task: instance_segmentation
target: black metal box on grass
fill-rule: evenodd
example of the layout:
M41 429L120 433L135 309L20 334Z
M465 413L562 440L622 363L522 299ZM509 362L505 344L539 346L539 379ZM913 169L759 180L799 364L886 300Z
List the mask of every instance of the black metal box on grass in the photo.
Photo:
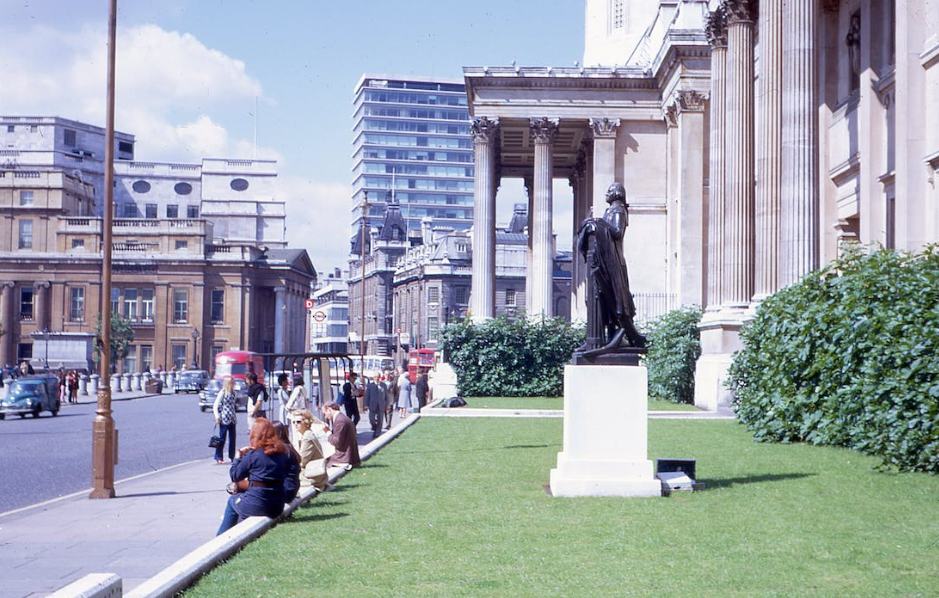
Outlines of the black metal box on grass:
M686 474L689 478L696 479L696 459L681 459L670 458L666 459L656 459L656 474L662 473L681 472Z

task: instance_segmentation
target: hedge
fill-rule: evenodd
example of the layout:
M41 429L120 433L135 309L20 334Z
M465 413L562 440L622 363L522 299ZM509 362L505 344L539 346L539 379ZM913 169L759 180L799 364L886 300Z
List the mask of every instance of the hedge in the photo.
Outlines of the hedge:
M797 441L847 447L880 457L886 467L939 473L939 258L935 245L918 254L881 250L866 255L856 250L767 299L759 306L754 319L740 331L744 348L735 355L730 371L729 384L735 394L734 405L738 418L761 440L787 442Z
M584 330L561 318L528 319L523 317L513 320L501 317L474 324L470 319L446 326L441 333L441 344L457 376L459 393L465 396L558 396L562 394L563 366L570 362L572 351L584 342Z
M702 314L701 307L694 305L673 310L652 322L648 340L648 352L646 358L648 377L648 390L650 398L679 403L694 403L694 381L696 362L701 353L700 334L698 327Z

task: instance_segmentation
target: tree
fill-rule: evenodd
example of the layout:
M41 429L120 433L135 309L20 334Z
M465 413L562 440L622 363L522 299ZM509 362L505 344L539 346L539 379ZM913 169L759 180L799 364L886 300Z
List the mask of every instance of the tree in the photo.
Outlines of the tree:
M117 360L125 358L129 352L129 345L133 342L135 335L134 331L131 325L131 320L116 312L112 312L111 317L110 347L111 353L111 368L114 368ZM101 318L100 314L98 314L95 332L96 336L96 340L93 358L95 363L99 363L101 359L102 342L101 337L102 333Z

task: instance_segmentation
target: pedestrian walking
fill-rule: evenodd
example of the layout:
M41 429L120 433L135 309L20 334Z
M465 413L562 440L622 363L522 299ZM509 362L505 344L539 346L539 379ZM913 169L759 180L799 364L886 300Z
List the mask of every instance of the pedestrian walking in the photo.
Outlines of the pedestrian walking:
M68 375L67 379L68 397L68 403L78 403L79 375L75 370L71 370Z
M388 373L386 377L388 388L388 393L386 399L386 407L385 411L386 421L386 430L389 430L392 424L393 415L396 407L399 389L398 384L398 378L397 371L393 371Z
M264 404L268 399L268 394L263 384L259 383L256 372L249 372L245 375L245 379L249 386L247 390L248 397L247 412L247 421L250 429L253 429L256 420L260 418L266 418L266 413L264 409Z
M373 438L377 438L381 433L382 424L384 417L386 402L386 393L387 389L383 383L381 374L376 374L372 380L368 381L365 391L364 402L368 413L370 425L373 433Z
M412 412L414 404L412 402L412 387L409 374L405 369L400 375L398 381L398 399L397 406L399 410L399 416L402 418L406 417L408 413Z
M421 368L415 384L414 391L416 395L418 409L422 409L426 406L428 398L429 388L428 376L426 368Z
M215 449L215 459L217 464L223 464L223 452L227 436L229 460L234 459L236 448L236 400L233 380L230 376L226 376L213 404L213 412L216 422L219 427L219 436L221 443Z
M281 373L277 379L278 388L275 394L277 405L277 418L286 424L289 420L287 409L287 405L290 399L288 385L289 377L287 373Z
M355 427L360 420L360 416L358 407L356 382L358 375L354 372L350 372L347 380L344 384L342 389L343 395L343 406L345 407L346 415L352 422Z

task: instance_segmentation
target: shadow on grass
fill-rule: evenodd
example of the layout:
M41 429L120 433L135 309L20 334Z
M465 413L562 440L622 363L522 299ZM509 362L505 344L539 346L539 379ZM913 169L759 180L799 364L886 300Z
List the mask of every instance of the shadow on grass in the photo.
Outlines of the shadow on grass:
M538 449L554 447L562 447L561 443L553 443L549 444L527 445L512 445L487 447L467 448L464 447L451 450L443 450L438 448L434 448L425 450L401 451L395 454L405 455L410 454L414 455L427 454L463 453L476 452L489 452L500 451L508 449Z
M320 514L312 512L295 511L290 518L286 520L286 524L306 523L336 519L347 517L348 513L338 513Z
M345 492L351 489L357 488L360 484L356 484L337 484L328 492L333 493L340 493Z
M731 487L737 485L770 482L774 482L811 477L818 475L813 473L792 473L788 474L767 474L746 476L731 478L718 478L714 479L708 478L702 479L706 484L708 489L723 488Z

